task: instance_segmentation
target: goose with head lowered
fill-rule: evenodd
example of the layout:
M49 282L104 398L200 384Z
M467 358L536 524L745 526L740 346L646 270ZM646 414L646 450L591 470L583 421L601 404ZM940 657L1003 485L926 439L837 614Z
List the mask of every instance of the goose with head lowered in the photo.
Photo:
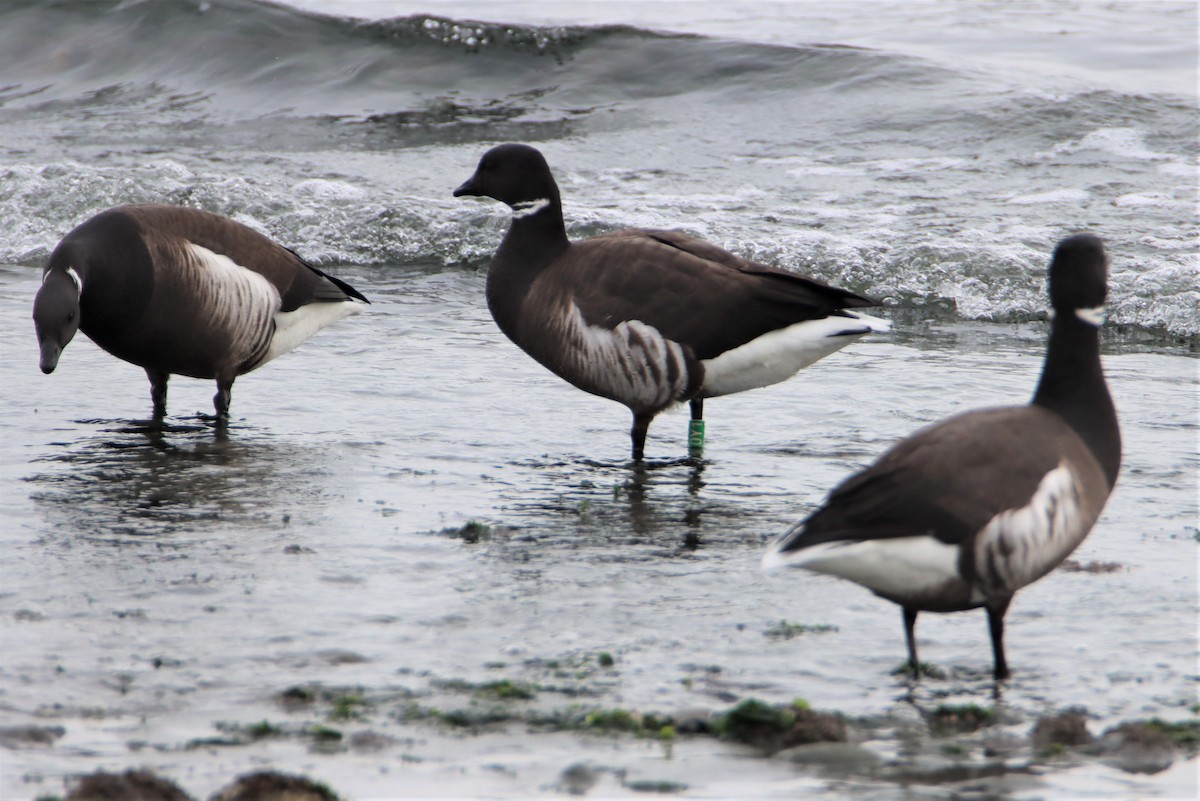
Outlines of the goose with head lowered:
M222 216L193 208L149 204L114 207L95 215L70 231L51 253L32 307L43 373L53 373L62 351L79 329L114 356L143 368L149 377L155 419L165 416L168 378L172 374L217 380L214 408L219 419L227 419L233 380L295 347L323 327L364 307L368 300L348 284L313 267L295 253L246 226Z
M1100 239L1081 233L1058 244L1050 264L1049 291L1053 315L1041 378L1030 405L972 411L932 425L893 446L872 465L838 485L821 507L774 542L764 556L764 567L795 566L851 580L902 607L910 669L919 672L914 624L920 611L951 612L984 607L988 618L996 680L1010 676L1003 643L1004 617L1015 592L1055 569L1084 539L1098 519L1116 481L1121 459L1121 442L1116 412L1101 368L1099 331L1107 289L1107 258Z
M853 310L878 305L874 300L779 269L743 259L710 243L675 230L627 229L571 242L566 235L559 190L544 156L532 146L504 143L484 153L473 176L454 191L455 196L484 196L503 202L512 208L512 222L492 261L485 286L489 308L501 331L534 359L581 390L624 403L634 414L631 435L633 460L642 461L648 428L656 414L678 402L690 401L692 416L691 451L696 455L703 440L703 400L777 383L872 331L887 331L890 323Z

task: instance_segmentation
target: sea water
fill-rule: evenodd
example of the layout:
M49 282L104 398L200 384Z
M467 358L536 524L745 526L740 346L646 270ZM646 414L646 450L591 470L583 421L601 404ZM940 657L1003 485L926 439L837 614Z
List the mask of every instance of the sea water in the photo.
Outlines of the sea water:
M94 3L14 1L0 9L0 375L0 513L0 727L62 727L50 743L11 741L0 750L0 797L33 798L88 770L150 766L200 797L263 764L314 776L350 798L555 796L569 767L590 765L599 795L626 795L637 781L674 782L686 796L893 798L903 783L860 776L848 784L708 738L660 742L537 729L535 715L617 708L675 716L722 711L748 696L887 720L897 733L941 702L997 703L1007 718L970 758L980 763L1046 712L1081 705L1095 734L1123 720L1193 720L1196 697L1197 373L1200 285L1196 248L1196 9L1191 3L432 3L205 0ZM949 673L914 689L889 673L905 654L899 610L854 585L811 574L761 575L763 543L813 508L837 481L919 426L971 407L1026 402L1037 379L1045 337L1045 267L1056 240L1081 229L1103 236L1112 258L1104 363L1120 414L1127 453L1116 493L1073 564L1018 594L1007 620L1013 679L994 700L983 614L921 617L922 656ZM709 403L706 460L687 463L684 409L662 415L651 429L645 470L628 464L628 411L569 387L528 359L495 329L482 298L485 267L508 222L500 204L450 197L488 146L523 140L544 151L562 189L569 234L576 238L628 226L678 227L750 257L879 297L896 330L855 344L781 385ZM235 384L228 432L210 425L212 382L173 380L166 428L151 426L145 374L76 337L52 376L40 375L30 312L44 260L63 233L100 209L126 202L168 202L219 211L268 234L360 289L374 305ZM1173 769L1146 777L1091 761L1003 775L985 789L1004 798L1194 796L1195 761L1180 757ZM501 680L539 689L507 722L463 732L412 711L487 706L464 688ZM336 688L373 704L357 718L281 709L278 696L293 687ZM873 730L881 759L917 764L939 746ZM264 720L284 733L237 745L227 735ZM933 799L984 789L935 782L912 791ZM318 748L315 726L339 729L342 746ZM814 627L814 634L781 638L780 622Z

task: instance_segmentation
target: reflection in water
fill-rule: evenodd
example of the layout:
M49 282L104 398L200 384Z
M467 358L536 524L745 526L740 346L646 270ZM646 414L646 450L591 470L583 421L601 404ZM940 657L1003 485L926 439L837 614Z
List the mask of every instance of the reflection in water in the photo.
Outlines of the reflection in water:
M704 496L706 461L693 459L651 461L635 464L584 459L572 461L527 461L515 464L526 474L527 480L511 487L503 507L517 516L504 522L519 527L543 545L569 541L573 547L593 546L609 553L612 559L637 558L638 546L646 546L645 558L686 555L702 548L708 539L721 536L715 531L705 531L705 518L743 515L736 505Z
M194 422L181 424L146 421L81 420L78 424L95 429L97 433L60 446L61 450L38 459L41 468L25 479L33 485L29 497L43 509L55 532L66 536L92 538L161 536L227 526L256 527L279 523L279 509L290 510L295 504L320 509L329 471L313 458L311 449L275 442L266 434L250 426L215 425L205 417Z
M634 531L644 536L650 536L662 532L673 538L680 537L679 523L687 525L679 545L683 551L693 551L700 547L699 529L705 508L699 492L705 486L702 477L706 463L701 459L685 459L666 462L647 461L636 464L630 471L630 475L625 484L628 501L629 522ZM686 495L681 495L673 489L681 483L686 487ZM656 497L655 492L663 489L665 484L673 490L669 493L658 492L662 497Z

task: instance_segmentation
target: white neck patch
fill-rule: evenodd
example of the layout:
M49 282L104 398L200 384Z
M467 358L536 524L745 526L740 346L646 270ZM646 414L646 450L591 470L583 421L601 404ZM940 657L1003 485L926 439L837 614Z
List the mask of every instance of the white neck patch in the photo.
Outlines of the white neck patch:
M513 219L519 219L534 215L546 208L550 205L550 200L546 198L540 198L535 200L519 202L513 205Z
M1075 310L1075 314L1079 319L1088 324L1096 327L1100 327L1104 324L1106 316L1106 311L1104 305L1090 308L1080 308Z
M81 296L83 293L83 278L79 278L79 273L74 270L74 267L67 267L67 277L71 279L76 286L76 290Z

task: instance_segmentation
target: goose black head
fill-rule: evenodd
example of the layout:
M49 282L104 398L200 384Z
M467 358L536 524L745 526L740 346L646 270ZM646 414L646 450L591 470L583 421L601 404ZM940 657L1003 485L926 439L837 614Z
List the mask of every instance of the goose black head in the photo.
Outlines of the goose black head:
M1051 304L1056 316L1073 315L1092 325L1099 325L1103 319L1103 307L1107 293L1107 257L1101 239L1091 234L1084 233L1069 237L1061 241L1055 250L1049 270L1049 292Z
M42 284L35 297L33 308L33 318L40 349L40 370L48 375L55 369L63 348L72 340L80 325L80 299L82 291L82 279L73 268L48 268L43 276Z
M537 149L524 144L504 144L492 148L483 155L474 174L453 192L455 197L468 196L489 197L507 204L517 212L533 213L560 200L558 189L545 158Z

